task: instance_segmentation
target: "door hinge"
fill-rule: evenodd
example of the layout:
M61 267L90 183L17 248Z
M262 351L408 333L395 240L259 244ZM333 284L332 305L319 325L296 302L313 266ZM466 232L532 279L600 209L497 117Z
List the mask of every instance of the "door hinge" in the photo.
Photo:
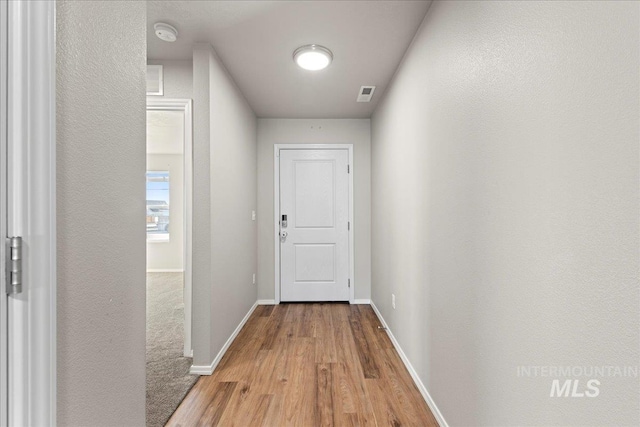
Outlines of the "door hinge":
M350 230L350 220L348 223L348 230Z
M347 165L347 172L350 173L350 165Z
M348 286L350 289L350 279L348 279Z
M6 291L8 295L18 294L22 292L22 237L11 237L7 239L7 265L6 269L7 281L7 286Z

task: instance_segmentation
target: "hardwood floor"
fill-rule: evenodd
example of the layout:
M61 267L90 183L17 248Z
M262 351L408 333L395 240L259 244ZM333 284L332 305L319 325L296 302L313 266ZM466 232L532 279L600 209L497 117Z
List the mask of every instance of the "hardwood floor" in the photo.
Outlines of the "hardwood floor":
M385 332L378 328L379 322L371 307L367 305L328 304L282 304L275 306L258 306L211 376L202 376L170 419L167 426L233 426L244 427L263 426L268 427L291 426L418 426L425 427L438 425Z

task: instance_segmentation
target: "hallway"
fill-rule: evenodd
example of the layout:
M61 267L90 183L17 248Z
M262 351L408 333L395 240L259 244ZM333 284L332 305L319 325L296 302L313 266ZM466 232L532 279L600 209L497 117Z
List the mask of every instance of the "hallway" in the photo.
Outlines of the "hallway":
M281 304L258 306L211 376L202 376L169 421L168 426L206 425L211 426L311 426L380 425L437 426L436 422L409 375L386 333L378 328L380 324L371 306L342 304Z
M22 368L20 388L1 402L21 419L1 425L144 426L152 419L146 415L146 273L148 269L145 217L152 216L151 231L160 231L160 216L147 215L145 172L172 172L154 165L146 150L147 106L192 106L180 129L191 134L191 172L173 172L192 182L184 249L193 267L184 274L192 294L185 296L186 355L193 355L188 373L200 376L183 402L164 412L171 426L234 425L243 426L398 425L446 427L640 425L640 282L638 208L640 201L640 2L612 1L206 1L13 1L0 3L18 25L3 26L18 38L5 57L5 113L7 151L17 154L0 159L23 192L10 190L3 205L23 214L25 226L4 227L12 241L25 243L6 252L25 260L0 258L15 267L8 279L25 278L22 294L6 297L10 324L22 329L18 348L26 357L7 357L10 347L0 345L0 366ZM339 298L309 295L315 285L337 286ZM318 151L352 150L352 158L320 158ZM308 150L319 160L313 167L302 155L285 150ZM289 304L282 301L344 301L349 304ZM154 243L158 248L179 242L173 221L172 240ZM302 297L281 291L293 286L308 292ZM51 229L46 242L38 232L45 224ZM152 209L167 210L164 203L150 203ZM612 375L604 367L632 374Z

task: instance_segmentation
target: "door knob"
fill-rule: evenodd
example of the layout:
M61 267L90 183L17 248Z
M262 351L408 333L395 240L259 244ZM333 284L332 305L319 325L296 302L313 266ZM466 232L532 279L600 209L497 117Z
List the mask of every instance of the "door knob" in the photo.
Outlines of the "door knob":
M287 231L281 231L280 236L282 240L285 240L288 235Z

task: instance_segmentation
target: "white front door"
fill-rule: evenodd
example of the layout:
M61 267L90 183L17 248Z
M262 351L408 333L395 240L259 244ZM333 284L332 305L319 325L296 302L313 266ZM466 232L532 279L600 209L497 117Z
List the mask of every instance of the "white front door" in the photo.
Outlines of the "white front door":
M280 253L281 301L349 301L349 192L348 149L329 150L319 149L281 149L280 154Z

